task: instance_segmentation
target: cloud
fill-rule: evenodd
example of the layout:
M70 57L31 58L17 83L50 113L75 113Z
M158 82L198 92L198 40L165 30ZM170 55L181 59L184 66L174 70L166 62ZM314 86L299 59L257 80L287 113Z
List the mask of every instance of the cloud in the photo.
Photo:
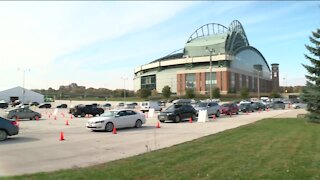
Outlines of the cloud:
M14 77L10 77L12 82L17 82L20 78L16 69L21 68L30 68L35 82L31 83L33 87L44 86L43 82L53 78L57 72L56 62L59 57L68 57L67 54L75 54L82 50L102 41L111 41L119 37L149 28L164 21L171 18L181 11L191 6L195 2L89 2L0 2L0 23L1 21L0 36L1 42L0 47L1 51L0 58L1 62L6 62L6 67L1 73L2 76L6 74L14 72ZM73 68L80 68L80 63L90 62L89 58L79 56L78 66L72 62L68 64L69 60L67 58L58 68L59 74L63 74L69 71ZM98 54L93 57L103 62L104 57ZM1 86L12 86L12 84L2 80ZM62 67L65 62L68 66ZM114 56L110 58L118 58Z

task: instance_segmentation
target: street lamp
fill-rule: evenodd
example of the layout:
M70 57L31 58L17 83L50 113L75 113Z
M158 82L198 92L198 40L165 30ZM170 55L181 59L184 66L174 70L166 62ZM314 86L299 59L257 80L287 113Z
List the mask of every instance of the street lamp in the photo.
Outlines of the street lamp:
M256 71L257 75L257 85L258 99L260 99L260 82L259 84L260 80L260 74L262 71L262 65L260 64L257 64L253 65L253 66Z
M124 83L124 104L126 100L125 84L125 81L129 79L127 77L123 77L120 79L123 79Z
M22 104L26 103L24 102L25 92L25 72L30 72L30 69L19 69L18 67L18 71L22 71L23 73L23 84L22 85L23 89L22 94Z
M206 47L206 52L207 50L210 54L210 86L209 90L210 98L210 102L212 99L212 54L215 52L213 48L209 49L211 48Z

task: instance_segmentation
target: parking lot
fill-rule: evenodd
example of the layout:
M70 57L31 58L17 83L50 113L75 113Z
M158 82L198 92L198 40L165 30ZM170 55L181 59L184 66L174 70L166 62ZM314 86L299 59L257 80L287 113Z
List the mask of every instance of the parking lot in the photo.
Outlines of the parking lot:
M131 156L163 148L229 129L234 128L266 118L273 117L285 116L285 114L293 114L292 116L304 111L291 109L281 110L274 110L251 113L241 113L237 115L228 116L224 115L216 119L211 119L205 123L199 123L195 122L191 123L187 121L180 123L161 123L161 128L156 127L158 121L156 116L147 118L147 123L140 128L117 129L117 134L102 132L93 132L84 126L89 118L71 118L67 108L57 111L56 121L53 115L49 118L49 114L53 113L54 109L35 109L43 115L40 120L19 120L20 130L19 135L11 137L7 140L0 143L0 177L5 176L46 171L50 171L67 168L72 168L83 167L106 162ZM59 140L61 131L64 133L64 141ZM67 120L70 125L65 125Z

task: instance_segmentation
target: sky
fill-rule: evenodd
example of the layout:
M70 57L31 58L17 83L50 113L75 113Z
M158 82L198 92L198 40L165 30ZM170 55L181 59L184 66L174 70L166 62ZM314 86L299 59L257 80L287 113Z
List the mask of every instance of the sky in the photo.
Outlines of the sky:
M16 2L1 1L0 6L0 60L2 67L0 74L0 91L18 86L23 86L28 89L46 89L50 87L56 89L61 85L68 85L73 82L86 87L116 89L133 89L134 68L164 56L176 50L183 48L190 35L198 28L207 23L218 23L228 27L233 20L239 20L244 28L250 45L256 48L263 54L269 65L273 63L279 63L280 73L280 85L285 86L305 85L305 77L306 71L301 64L310 64L303 56L308 53L304 45L310 43L308 38L315 29L320 27L320 1L225 1L154 1L119 1L95 1L91 2L83 1L38 1Z

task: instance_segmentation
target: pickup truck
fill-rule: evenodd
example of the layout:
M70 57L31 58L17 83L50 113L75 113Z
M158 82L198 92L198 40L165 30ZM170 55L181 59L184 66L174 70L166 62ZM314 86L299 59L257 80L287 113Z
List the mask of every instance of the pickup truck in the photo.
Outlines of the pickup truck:
M75 117L82 116L80 117L84 117L88 114L89 114L93 116L99 115L99 116L104 113L104 109L101 108L93 105L83 105L81 104L74 107L75 108L70 108L69 113L75 116Z

